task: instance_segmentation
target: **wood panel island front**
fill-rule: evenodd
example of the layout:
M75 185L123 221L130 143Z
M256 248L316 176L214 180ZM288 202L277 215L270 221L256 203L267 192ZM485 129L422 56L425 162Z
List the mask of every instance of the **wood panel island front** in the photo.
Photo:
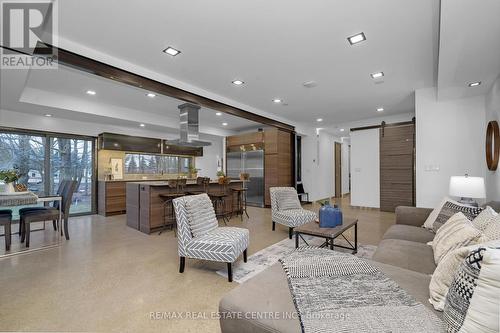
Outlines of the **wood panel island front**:
M126 203L127 225L144 233L149 234L162 228L164 221L164 200L159 196L162 194L175 193L177 189L169 187L168 181L149 181L145 182L127 182L126 187ZM226 200L224 210L228 212L237 212L237 192L231 189L242 189L243 182L239 180L232 180L227 186L227 194L229 194L229 200ZM197 184L195 180L188 180L185 190L186 192L197 191L204 192L203 186ZM208 190L209 193L218 193L222 192L223 188L216 179L209 183Z

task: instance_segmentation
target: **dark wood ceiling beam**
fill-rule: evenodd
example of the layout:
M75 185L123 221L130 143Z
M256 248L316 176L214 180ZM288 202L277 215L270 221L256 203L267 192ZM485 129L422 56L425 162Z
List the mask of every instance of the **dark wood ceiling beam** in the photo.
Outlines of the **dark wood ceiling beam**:
M294 132L295 128L285 123L216 101L176 87L145 77L111 65L86 57L51 45L43 44L36 47L34 51L34 56L39 56L57 54L56 61L61 64L89 73L149 91L199 105L208 108L228 114L291 132Z

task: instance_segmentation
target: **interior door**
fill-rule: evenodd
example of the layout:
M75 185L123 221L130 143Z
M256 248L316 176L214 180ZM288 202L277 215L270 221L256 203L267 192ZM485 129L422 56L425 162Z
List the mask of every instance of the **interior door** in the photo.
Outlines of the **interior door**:
M335 142L335 197L340 198L342 195L342 174L341 169L342 171L341 158L341 143Z
M399 126L383 126L380 130L380 210L385 211L394 212L397 206L415 206L415 201L414 167L415 163L415 139L414 135L415 129L415 124L408 124Z

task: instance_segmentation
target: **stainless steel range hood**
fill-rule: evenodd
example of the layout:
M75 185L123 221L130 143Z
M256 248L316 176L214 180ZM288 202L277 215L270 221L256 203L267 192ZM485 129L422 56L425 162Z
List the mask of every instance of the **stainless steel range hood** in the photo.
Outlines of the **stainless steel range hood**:
M193 104L189 103L185 103L178 106L180 113L180 139L176 140L168 140L169 143L174 145L194 147L200 147L209 146L212 144L210 142L204 141L199 140L199 112L200 106Z

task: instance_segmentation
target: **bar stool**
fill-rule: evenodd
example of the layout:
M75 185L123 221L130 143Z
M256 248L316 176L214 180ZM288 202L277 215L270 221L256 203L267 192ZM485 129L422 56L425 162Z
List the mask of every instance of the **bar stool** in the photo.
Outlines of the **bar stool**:
M187 181L186 179L177 179L173 180L169 180L168 183L169 188L175 189L175 192L169 193L160 194L159 196L163 201L164 215L162 228L159 233L159 236L165 230L167 226L171 226L171 230L174 230L174 235L176 236L175 228L176 222L175 214L173 206L173 199L185 196L185 188ZM167 213L169 210L170 214Z
M12 211L10 210L0 210L0 226L1 224L4 228L5 244L5 249L6 251L10 251L11 241L11 229L12 215Z
M206 193L208 193L208 189L210 182L210 178L206 177L197 177L197 181L196 182L198 186L198 187L202 187L202 190L190 191L188 191L188 194L191 195L196 195Z
M217 219L221 218L226 226L229 221L228 216L231 216L233 212L232 211L226 211L226 199L232 197L232 193L228 195L227 186L230 182L230 177L219 177L220 192L212 193L208 194L214 206L214 211L215 209ZM232 202L231 207L232 209Z

